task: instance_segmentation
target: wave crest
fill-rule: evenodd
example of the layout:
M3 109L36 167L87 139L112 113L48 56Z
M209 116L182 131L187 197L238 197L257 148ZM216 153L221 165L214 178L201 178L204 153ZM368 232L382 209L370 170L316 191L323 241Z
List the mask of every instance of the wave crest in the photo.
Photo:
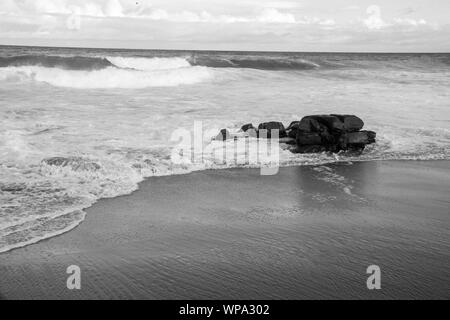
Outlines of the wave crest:
M24 66L20 67L12 67L4 68L0 74L0 80L26 81L29 80L46 83L57 87L61 87L81 89L110 89L114 88L135 89L141 89L149 87L165 87L194 84L210 79L213 75L211 71L203 67L194 67L163 70L145 71L124 69L120 69L113 67L99 70L87 71L65 70L56 68L48 68L32 66Z
M302 59L292 58L284 57L286 58L254 57L231 57L209 56L195 56L195 55L188 59L192 65L203 66L215 68L239 68L250 69L269 70L273 71L280 70L310 70L319 68L320 65L310 61Z
M163 70L183 68L191 67L191 65L186 59L182 58L175 57L171 58L135 58L127 57L129 58L121 57L108 57L107 60L111 62L115 66L120 68L140 70L144 71Z
M58 68L66 70L98 70L110 67L113 67L113 64L105 58L78 56L69 57L61 56L30 55L24 55L22 56L0 57L0 68L30 66L37 66L49 68Z

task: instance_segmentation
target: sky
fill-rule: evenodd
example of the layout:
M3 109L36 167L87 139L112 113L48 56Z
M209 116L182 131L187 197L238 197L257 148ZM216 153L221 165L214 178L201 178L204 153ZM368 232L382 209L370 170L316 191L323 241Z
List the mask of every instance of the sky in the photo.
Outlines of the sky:
M23 45L89 47L198 50L289 51L374 52L450 52L450 0L302 0L296 1L254 0L64 0L0 0L0 45Z

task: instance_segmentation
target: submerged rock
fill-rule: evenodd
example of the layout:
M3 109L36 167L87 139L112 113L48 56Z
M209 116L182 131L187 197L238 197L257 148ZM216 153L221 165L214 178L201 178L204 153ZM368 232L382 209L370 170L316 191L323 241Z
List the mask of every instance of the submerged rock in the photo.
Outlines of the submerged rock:
M11 193L20 192L26 189L26 184L12 183L14 184L0 184L0 190L4 192L9 192Z
M101 169L100 165L92 161L78 157L69 158L61 157L55 157L49 158L43 160L42 162L47 165L51 166L60 167L69 167L75 171L96 171Z

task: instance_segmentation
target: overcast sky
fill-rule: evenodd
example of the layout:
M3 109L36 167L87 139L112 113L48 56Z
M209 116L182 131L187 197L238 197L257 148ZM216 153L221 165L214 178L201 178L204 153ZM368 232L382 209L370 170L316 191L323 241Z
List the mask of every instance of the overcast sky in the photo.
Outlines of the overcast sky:
M275 1L267 0L0 0L0 44L136 48L238 50L301 51L373 51L396 52L450 52L450 0L324 0Z

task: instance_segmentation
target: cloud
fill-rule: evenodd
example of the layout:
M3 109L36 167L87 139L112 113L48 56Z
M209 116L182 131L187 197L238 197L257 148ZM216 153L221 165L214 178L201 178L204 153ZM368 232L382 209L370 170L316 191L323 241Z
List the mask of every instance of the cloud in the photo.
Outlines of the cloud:
M297 21L297 23L304 24L315 24L323 26L332 26L336 25L336 23L334 19L322 19L315 17L307 17L305 16Z
M115 0L28 0L2 0L0 4L0 12L13 14L28 15L69 15L75 12L82 16L97 17L115 17L136 16L146 9L150 7L150 2L146 0L141 0L137 2L133 1Z
M391 21L387 22L382 18L381 9L378 5L372 5L367 8L366 12L369 16L363 20L364 25L370 30L378 30L386 28L403 27L416 27L427 26L428 24L426 20L421 18L422 19L402 18L395 18Z
M199 14L189 11L184 11L180 13L170 13L161 9L156 9L149 14L144 16L140 16L140 18L145 18L154 20L158 20L176 22L186 22L209 23L223 23L227 24L236 23L251 23L274 24L311 24L325 26L330 26L335 25L335 21L332 19L323 19L316 17L307 17L307 16L297 19L294 14L287 12L282 12L274 8L265 8L257 16L244 16L222 15L214 15L206 11L204 11Z
M124 9L120 1L118 0L111 0L107 2L104 13L105 13L106 16L115 17L120 17L124 16Z
M268 8L285 9L291 9L300 7L302 5L298 2L290 1L272 1L262 5Z
M102 42L117 47L190 48L244 49L307 50L331 51L346 48L350 50L379 50L383 46L390 49L402 45L415 46L423 50L433 41L433 48L450 50L448 39L450 29L444 13L448 0L434 0L442 3L439 10L430 7L426 10L413 4L414 11L406 6L402 9L385 1L386 6L372 5L366 8L355 6L354 0L342 0L338 2L321 0L192 0L188 2L181 0L0 0L0 44L12 43L80 45L100 46Z
M146 19L158 21L166 21L178 23L223 23L227 24L234 23L303 24L331 25L335 22L331 19L320 19L316 17L304 17L299 19L292 13L285 10L300 6L297 2L285 1L266 2L262 3L261 8L256 14L248 15L213 14L205 10L198 12L189 10L175 11L169 11L163 8L154 7L147 1L139 1L139 2L119 0L42 0L23 0L19 1L9 0L3 0L0 4L0 13L4 13L15 14L19 16L60 15L71 17L74 15L82 17L95 18L125 18Z
M296 19L294 15L289 13L283 13L274 8L266 8L257 19L258 22L267 23L297 23Z
M394 20L395 24L399 25L416 26L427 25L427 24L426 20L422 19L417 20L409 18L397 18L395 19Z

